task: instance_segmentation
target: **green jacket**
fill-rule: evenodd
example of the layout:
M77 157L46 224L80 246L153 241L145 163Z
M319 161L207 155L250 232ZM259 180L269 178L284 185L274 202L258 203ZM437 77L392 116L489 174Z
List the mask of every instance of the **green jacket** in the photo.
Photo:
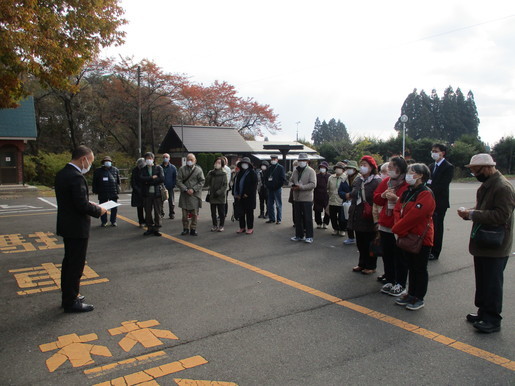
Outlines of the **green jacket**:
M478 189L477 194L476 205L472 213L473 230L480 224L495 226L506 225L505 237L502 245L497 248L487 248L479 246L472 237L470 240L469 245L469 251L473 256L490 257L494 258L499 257L506 257L511 255L513 236L512 232L513 226L513 211L515 207L515 191L511 183L499 172L497 172L488 178Z
M179 207L184 209L191 210L202 208L202 189L204 185L205 178L202 169L197 165L191 166L184 165L179 169L177 177L177 186L180 190ZM194 193L191 196L185 192L189 189L193 189Z
M205 185L209 188L210 204L226 204L226 193L228 189L227 176L226 172L222 169L213 169L207 173Z

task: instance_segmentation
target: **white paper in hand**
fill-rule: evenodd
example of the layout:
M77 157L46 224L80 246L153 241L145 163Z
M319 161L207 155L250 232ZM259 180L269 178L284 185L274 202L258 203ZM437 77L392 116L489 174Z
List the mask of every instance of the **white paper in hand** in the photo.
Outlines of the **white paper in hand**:
M99 206L107 210L120 206L121 204L118 203L110 200L101 204L99 204Z

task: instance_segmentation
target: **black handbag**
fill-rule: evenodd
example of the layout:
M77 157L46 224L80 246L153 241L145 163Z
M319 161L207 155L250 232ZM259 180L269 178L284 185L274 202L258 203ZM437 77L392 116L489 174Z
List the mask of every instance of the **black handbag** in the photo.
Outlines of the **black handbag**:
M209 203L211 201L210 198L210 194L209 192L206 196L205 201Z
M502 246L506 233L506 226L490 226L482 224L478 224L473 229L471 237L480 247L495 248Z

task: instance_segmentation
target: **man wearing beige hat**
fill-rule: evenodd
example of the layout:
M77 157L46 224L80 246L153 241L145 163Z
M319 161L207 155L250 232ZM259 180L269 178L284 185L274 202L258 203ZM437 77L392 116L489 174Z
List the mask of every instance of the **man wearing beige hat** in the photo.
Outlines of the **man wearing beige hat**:
M496 332L500 330L502 317L503 275L511 250L513 238L512 232L513 224L513 211L515 207L515 190L509 181L495 168L496 164L490 154L475 154L467 166L478 181L482 183L477 192L476 206L470 209L458 208L458 215L465 220L471 220L473 224L469 245L469 251L474 257L475 279L476 283L475 304L478 309L477 313L471 313L466 316L467 321L471 322L476 329L485 333Z

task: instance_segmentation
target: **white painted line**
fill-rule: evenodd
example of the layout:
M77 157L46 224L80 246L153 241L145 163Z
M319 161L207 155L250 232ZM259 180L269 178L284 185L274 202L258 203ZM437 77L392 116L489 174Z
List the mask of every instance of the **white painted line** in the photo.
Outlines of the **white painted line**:
M41 197L38 197L38 199L50 205L55 208L57 208L57 205Z

